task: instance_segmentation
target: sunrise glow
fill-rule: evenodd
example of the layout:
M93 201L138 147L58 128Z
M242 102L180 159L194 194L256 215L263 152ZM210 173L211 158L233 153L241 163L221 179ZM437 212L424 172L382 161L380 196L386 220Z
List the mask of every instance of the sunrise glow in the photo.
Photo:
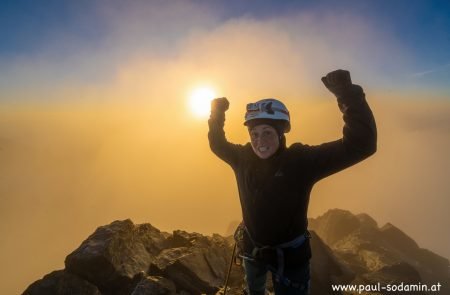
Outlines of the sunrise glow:
M203 118L208 116L210 111L210 107L211 101L216 95L215 91L210 87L199 87L194 90L191 94L189 100L189 106L191 111L195 116Z

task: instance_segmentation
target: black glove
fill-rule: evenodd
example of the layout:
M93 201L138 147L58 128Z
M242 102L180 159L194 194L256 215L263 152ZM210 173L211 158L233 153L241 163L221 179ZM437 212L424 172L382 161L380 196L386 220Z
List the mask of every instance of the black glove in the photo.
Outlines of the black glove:
M229 102L226 97L222 97L220 98L216 98L211 101L211 112L219 112L221 113L227 111L229 107Z
M362 88L358 85L353 85L351 79L349 71L338 69L340 70L333 71L329 73L324 77L320 78L329 91L333 93L337 97L338 105L342 112L345 112L349 105L354 105L363 101L364 99L364 93Z
M339 98L351 91L352 87L352 83L349 71L339 69L331 72L326 75L327 76L320 78L329 91L333 93L337 97Z

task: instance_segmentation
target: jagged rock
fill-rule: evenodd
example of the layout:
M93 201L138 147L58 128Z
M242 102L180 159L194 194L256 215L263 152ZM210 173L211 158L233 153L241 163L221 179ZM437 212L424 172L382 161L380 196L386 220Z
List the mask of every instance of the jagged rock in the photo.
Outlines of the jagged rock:
M135 225L128 219L100 227L81 244L79 248L66 257L66 270L52 273L32 284L23 294L29 295L42 294L100 294L104 295L141 294L175 294L179 295L200 294L215 294L223 284L228 269L234 243L233 236L223 237L216 234L209 236L178 230L172 234L161 232L149 224ZM331 284L405 282L434 284L440 282L443 287L442 294L450 294L448 269L450 264L448 260L427 250L419 248L416 242L395 226L388 224L379 229L375 220L366 214L354 215L348 211L334 209L315 219L310 219L310 227L312 234L311 244L313 255L311 262L312 294L337 294L330 291ZM229 281L230 295L242 293L244 273L242 267L233 265Z
M389 284L410 283L417 283L421 281L421 278L419 273L414 267L404 262L399 263L387 266L384 267L375 272L365 274L361 276L364 280L364 284L374 284L379 282L383 282L385 284Z
M414 268L419 275L419 281L424 283L431 284L438 282L450 282L448 273L450 264L448 260L427 250L419 248L416 242L398 228L389 223L380 228L377 227L376 222L367 214L355 216L359 223L358 227L353 219L350 212L341 210L330 210L322 216L313 220L313 227L321 230L331 243L328 244L332 249L336 256L345 264L358 274L358 279L364 280L364 276L367 278L373 275L383 274L383 278L388 279L384 275L386 270L392 268L397 271L401 270L394 266L407 264L409 268ZM330 228L329 223L333 224L332 228L345 228L340 235L336 234L331 236L325 229Z
M390 252L392 253L401 260L409 264L418 271L423 281L427 283L433 283L437 281L449 281L449 260L434 253L428 250L420 248L414 240L392 224L388 223L380 229L380 230L383 241Z
M392 248L395 248L402 252L411 253L415 252L419 247L415 241L399 229L388 222L387 224L380 228L380 232L384 240L389 243Z
M169 242L168 240L172 235L168 233L162 232L148 223L137 225L135 230L136 236L142 243L150 254L155 256L159 254L163 249L169 248Z
M168 242L169 247L173 248L180 247L190 247L194 246L207 247L211 244L209 239L205 236L202 235L198 233L189 233L185 231L181 230L175 230L172 236L167 239L167 244Z
M140 281L135 288L131 294L132 295L176 295L176 289L175 284L171 281L163 277L153 276L148 276Z
M331 290L331 284L345 284L351 282L355 275L350 269L343 264L339 262L333 254L332 250L328 247L314 231L310 231L311 235L311 240L310 240L313 251L311 262L311 294L337 294Z
M225 279L228 263L228 258L230 250L222 244L215 244L210 242L210 247L182 247L167 249L162 251L150 268L150 274L161 275L173 281L177 287L177 290L185 290L193 294L214 294L222 285ZM204 237L197 237L201 240L200 244L204 244Z
M46 276L30 285L23 293L22 295L72 295L76 294L91 295L101 295L101 294L97 287L89 282L75 275L68 273L63 270L59 270L46 275Z
M447 281L446 287L447 286L450 294L450 271L449 260L434 253L426 249L420 248L415 257L416 261L411 264L419 265L418 269L420 274L425 282L433 282L440 281L442 282Z
M315 219L310 219L309 226L310 229L316 231L319 236L324 240L327 245L332 246L336 242L340 240L360 227L360 222L358 218L354 215L348 211L344 210L337 209L333 209L328 211L323 215Z
M402 262L399 258L394 255L381 245L381 241L377 238L378 234L374 232L372 237L369 236L367 232L356 231L352 234L342 239L334 244L333 249L336 254L344 259L349 259L353 262L351 265L356 267L356 269L352 267L355 272L359 272L360 268L365 272L376 271L386 266Z
M132 286L134 276L142 271L147 271L153 258L153 254L157 253L163 243L164 236L152 227L147 225L143 226L136 226L129 220L116 221L108 225L100 227L72 253L66 257L65 263L67 271L77 275L95 284L101 291L113 294L123 292Z
M373 228L373 229L377 229L378 228L378 224L377 223L374 219L367 214L363 213L356 215L360 223L360 227L368 229Z

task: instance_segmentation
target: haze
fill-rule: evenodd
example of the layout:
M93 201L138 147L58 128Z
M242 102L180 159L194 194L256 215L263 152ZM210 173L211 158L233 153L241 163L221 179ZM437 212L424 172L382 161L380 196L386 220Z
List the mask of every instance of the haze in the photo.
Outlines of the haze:
M341 138L342 120L334 98L321 84L320 77L335 68L350 69L354 83L363 85L377 122L379 135L378 153L366 161L320 182L312 192L309 217L316 217L333 207L372 215L381 225L390 222L402 229L420 245L448 258L450 254L450 240L448 236L450 199L450 159L447 154L450 149L450 90L448 84L450 56L440 55L441 62L425 64L420 55L409 48L409 43L377 24L375 15L361 15L352 10L344 12L313 5L277 13L275 2L252 15L250 7L228 9L195 1L176 1L168 4L163 1L139 2L125 7L116 2L108 6L95 1L96 21L77 12L70 28L43 29L45 37L32 50L25 46L2 50L0 86L0 255L2 262L0 294L19 294L31 283L52 270L63 268L64 258L99 226L120 219L130 218L136 223L149 222L165 232L180 229L208 234L215 232L224 234L230 222L241 219L235 179L231 169L212 154L207 142L207 121L194 115L188 107L189 94L197 87L210 84L220 96L227 96L231 103L226 122L227 137L232 142L245 144L248 136L242 122L246 103L267 97L276 97L285 102L291 112L293 129L287 136L288 144L299 141L311 145Z

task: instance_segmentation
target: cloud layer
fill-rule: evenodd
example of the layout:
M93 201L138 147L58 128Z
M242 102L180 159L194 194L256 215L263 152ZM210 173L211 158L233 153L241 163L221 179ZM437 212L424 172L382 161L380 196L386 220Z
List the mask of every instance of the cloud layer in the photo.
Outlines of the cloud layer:
M227 119L227 135L232 142L246 143L247 134L241 123L245 103L262 97L275 96L285 101L293 115L293 129L287 140L316 144L340 137L342 122L335 100L321 84L320 77L332 69L343 68L351 70L354 82L363 85L377 118L380 140L378 153L367 161L318 184L312 195L310 214L315 216L335 207L370 213L381 223L389 221L403 229L422 245L449 257L450 241L445 239L450 220L445 209L449 207L447 177L450 165L447 159L450 110L447 96L441 92L414 91L408 87L408 73L412 72L414 59L394 37L358 16L342 13L303 11L259 19L247 15L237 18L226 18L213 7L185 1L159 1L148 5L143 2L129 6L96 7L103 31L99 40L90 43L82 36L55 33L39 51L1 61L0 166L0 236L9 237L0 247L5 271L0 274L5 280L0 293L10 294L23 291L27 285L49 271L61 267L64 257L98 226L116 219L132 218L136 222L150 222L165 230L180 228L208 233L225 231L230 221L241 218L233 172L208 150L206 122L193 118L186 108L188 92L198 85L213 84L219 95L229 97L231 106ZM29 271L23 274L24 263Z

